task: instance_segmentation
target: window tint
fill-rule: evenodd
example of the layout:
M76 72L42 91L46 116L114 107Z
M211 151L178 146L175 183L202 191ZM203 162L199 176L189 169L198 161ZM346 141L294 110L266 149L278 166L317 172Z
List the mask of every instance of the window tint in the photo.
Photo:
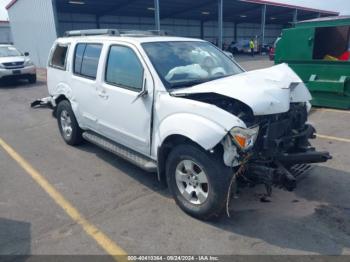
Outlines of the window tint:
M110 49L107 65L106 72L106 82L116 85L138 90L142 90L143 76L143 66L134 52L131 48L123 46L112 46Z
M68 48L68 46L66 45L58 45L60 44L56 45L55 49L53 52L50 63L50 66L62 69L65 69L66 65L66 59Z
M81 70L81 68L84 52L85 52L86 44L78 44L76 47L74 63L74 73L79 74L80 74Z
M97 71L102 45L87 45L85 50L82 64L81 69L81 74L88 77L95 78L96 78Z
M102 46L101 44L78 44L76 48L74 64L74 73L91 78L95 79L96 77L99 60L101 52Z

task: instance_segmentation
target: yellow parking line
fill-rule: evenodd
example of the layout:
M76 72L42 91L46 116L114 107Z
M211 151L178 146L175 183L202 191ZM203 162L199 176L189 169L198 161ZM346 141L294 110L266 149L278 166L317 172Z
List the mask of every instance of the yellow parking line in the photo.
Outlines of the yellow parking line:
M315 135L319 138L330 140L333 140L337 141L350 143L350 139L336 137L324 135L318 134Z
M9 156L19 164L32 178L70 217L78 224L82 227L84 231L98 243L101 248L105 250L108 254L113 256L117 261L126 261L126 257L127 253L107 236L102 232L95 226L82 216L79 212L69 201L64 198L62 194L55 189L50 183L23 158L9 145L2 139L0 137L0 146L7 152Z

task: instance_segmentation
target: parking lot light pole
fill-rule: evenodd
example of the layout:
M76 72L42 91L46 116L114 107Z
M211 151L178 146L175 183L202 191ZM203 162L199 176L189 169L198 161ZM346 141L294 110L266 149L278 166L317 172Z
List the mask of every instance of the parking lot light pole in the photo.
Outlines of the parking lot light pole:
M266 18L266 12L267 6L265 5L262 6L261 24L261 44L260 53L262 53L262 47L264 46L265 40L265 34Z
M223 0L218 0L218 46L221 50L223 47Z
M100 15L96 15L95 18L96 16L96 28L99 29L101 28L100 23Z
M293 23L297 23L298 21L298 9L295 9L293 15Z
M154 0L154 7L155 11L154 9L155 15L155 29L158 31L160 31L160 15L159 4L159 0Z

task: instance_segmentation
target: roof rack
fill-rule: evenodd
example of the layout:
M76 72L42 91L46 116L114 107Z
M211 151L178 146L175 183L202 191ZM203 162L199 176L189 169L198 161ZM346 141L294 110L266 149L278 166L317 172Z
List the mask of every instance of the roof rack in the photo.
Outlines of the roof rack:
M79 36L86 36L99 35L118 36L120 35L119 31L116 29L89 29L87 30L78 30L66 31L64 34L64 36L68 37Z
M167 32L160 30L119 30L120 34L120 35L125 36L163 36L168 35Z
M66 31L64 34L65 37L84 36L102 35L113 36L132 36L136 37L151 36L164 36L168 35L168 33L164 31L160 30L128 30L108 29L90 29L86 30L80 30Z

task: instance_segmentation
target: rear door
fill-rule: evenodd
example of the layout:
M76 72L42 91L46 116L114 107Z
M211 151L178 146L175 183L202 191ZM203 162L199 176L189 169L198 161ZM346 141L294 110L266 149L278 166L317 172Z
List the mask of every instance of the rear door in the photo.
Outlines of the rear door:
M77 43L75 47L73 60L71 84L73 92L71 103L79 123L82 128L87 128L93 130L97 130L96 104L96 91L98 87L97 76L98 74L100 58L103 45L100 43Z

